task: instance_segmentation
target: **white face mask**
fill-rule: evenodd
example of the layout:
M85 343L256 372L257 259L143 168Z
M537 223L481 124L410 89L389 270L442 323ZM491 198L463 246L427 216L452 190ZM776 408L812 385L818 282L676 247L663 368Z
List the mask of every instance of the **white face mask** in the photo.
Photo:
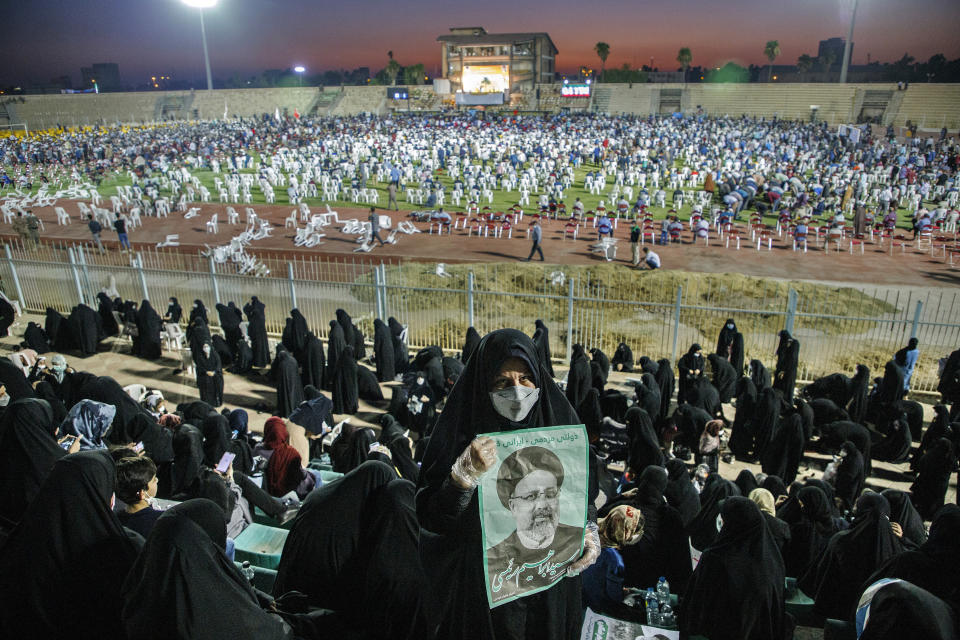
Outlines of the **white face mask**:
M8 394L4 393L0 396L0 407L5 407L9 404L10 400L10 396Z
M204 345L203 348L203 352L205 356L209 356L211 351L210 346L208 345Z
M519 422L526 418L539 399L539 389L522 386L513 386L502 390L490 392L490 397L495 410L504 417L513 422Z
M731 324L727 324L726 327L727 329L732 330L734 329L734 324L730 323Z

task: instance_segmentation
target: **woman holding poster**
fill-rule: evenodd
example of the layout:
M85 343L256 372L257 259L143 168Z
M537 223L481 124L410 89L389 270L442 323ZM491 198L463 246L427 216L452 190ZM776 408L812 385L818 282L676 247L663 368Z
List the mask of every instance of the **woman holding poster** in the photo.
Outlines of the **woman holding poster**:
M483 338L451 392L424 454L417 495L417 513L422 527L421 552L424 565L443 604L438 638L571 640L580 636L582 617L580 572L595 561L600 551L593 500L598 492L585 431L572 407L547 372L531 339L518 330L495 330Z

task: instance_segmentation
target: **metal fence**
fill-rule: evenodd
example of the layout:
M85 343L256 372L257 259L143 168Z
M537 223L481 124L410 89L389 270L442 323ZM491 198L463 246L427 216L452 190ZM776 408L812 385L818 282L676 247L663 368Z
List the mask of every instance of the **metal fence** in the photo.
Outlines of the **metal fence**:
M432 264L406 262L393 265L345 259L285 261L273 255L270 277L256 278L225 272L223 267L198 256L145 254L100 256L82 247L46 247L34 254L6 244L0 258L0 272L8 298L19 300L22 309L40 312L49 306L65 314L78 302L96 306L96 293L112 285L124 299L150 299L161 314L169 297L177 297L186 309L198 298L211 309L216 302L244 302L255 294L266 304L267 330L275 335L281 333L290 308L299 307L318 337L325 338L336 309L345 308L369 339L373 336L373 319L393 316L409 326L409 343L414 348L435 344L449 351L459 351L469 325L482 334L500 327L515 327L533 333L535 319L543 319L551 331L551 350L555 358L568 360L573 343L600 348L612 355L620 341L628 344L636 357L667 358L674 362L696 341L709 353L726 318L733 318L744 336L746 360L755 358L772 365L780 328L788 328L801 343L799 379L806 380L839 371L851 375L857 363L867 364L878 377L892 354L914 336L921 342L921 355L911 387L928 392L937 386L938 360L960 345L960 296L957 290L811 285L807 288L773 280L746 279L736 282L706 274L679 274L676 286L638 290L636 280L605 282L588 269L548 267L535 276L504 264L454 265L448 275Z

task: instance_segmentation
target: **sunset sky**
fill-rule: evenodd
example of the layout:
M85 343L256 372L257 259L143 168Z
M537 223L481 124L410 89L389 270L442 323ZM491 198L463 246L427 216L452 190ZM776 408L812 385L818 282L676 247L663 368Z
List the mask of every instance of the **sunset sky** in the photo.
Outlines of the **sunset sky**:
M592 46L601 39L612 46L607 66L649 64L651 56L659 69L676 69L676 52L682 45L692 48L694 65L718 66L731 59L741 64L766 63L761 53L766 40L778 39L783 53L777 63L792 64L802 52L815 56L819 39L845 37L853 0L737 0L725 3L702 0L547 0L464 2L445 0L348 0L335 3L312 0L225 0L205 14L214 78L303 64L310 72L368 66L375 72L384 66L390 49L401 64L424 63L430 74L439 70L439 45L435 39L453 26L483 26L490 32L547 31L559 49L558 70L573 71L581 65L599 65ZM95 62L118 62L124 83L138 84L151 75L171 74L182 79L202 78L203 64L198 13L178 0L32 0L5 3L0 83L20 83L67 74L79 81L79 68ZM939 52L951 59L960 58L960 0L860 0L856 24L853 64L895 60L907 52L922 61Z

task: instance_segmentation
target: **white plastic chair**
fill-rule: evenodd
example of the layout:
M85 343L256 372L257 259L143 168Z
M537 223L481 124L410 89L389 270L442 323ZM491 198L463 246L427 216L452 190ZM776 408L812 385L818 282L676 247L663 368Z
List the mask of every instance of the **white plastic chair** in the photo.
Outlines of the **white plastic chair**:
M218 233L218 214L214 213L212 217L206 224L206 233Z
M171 247L175 247L180 245L179 240L179 234L168 234L163 242L157 243L156 248Z

